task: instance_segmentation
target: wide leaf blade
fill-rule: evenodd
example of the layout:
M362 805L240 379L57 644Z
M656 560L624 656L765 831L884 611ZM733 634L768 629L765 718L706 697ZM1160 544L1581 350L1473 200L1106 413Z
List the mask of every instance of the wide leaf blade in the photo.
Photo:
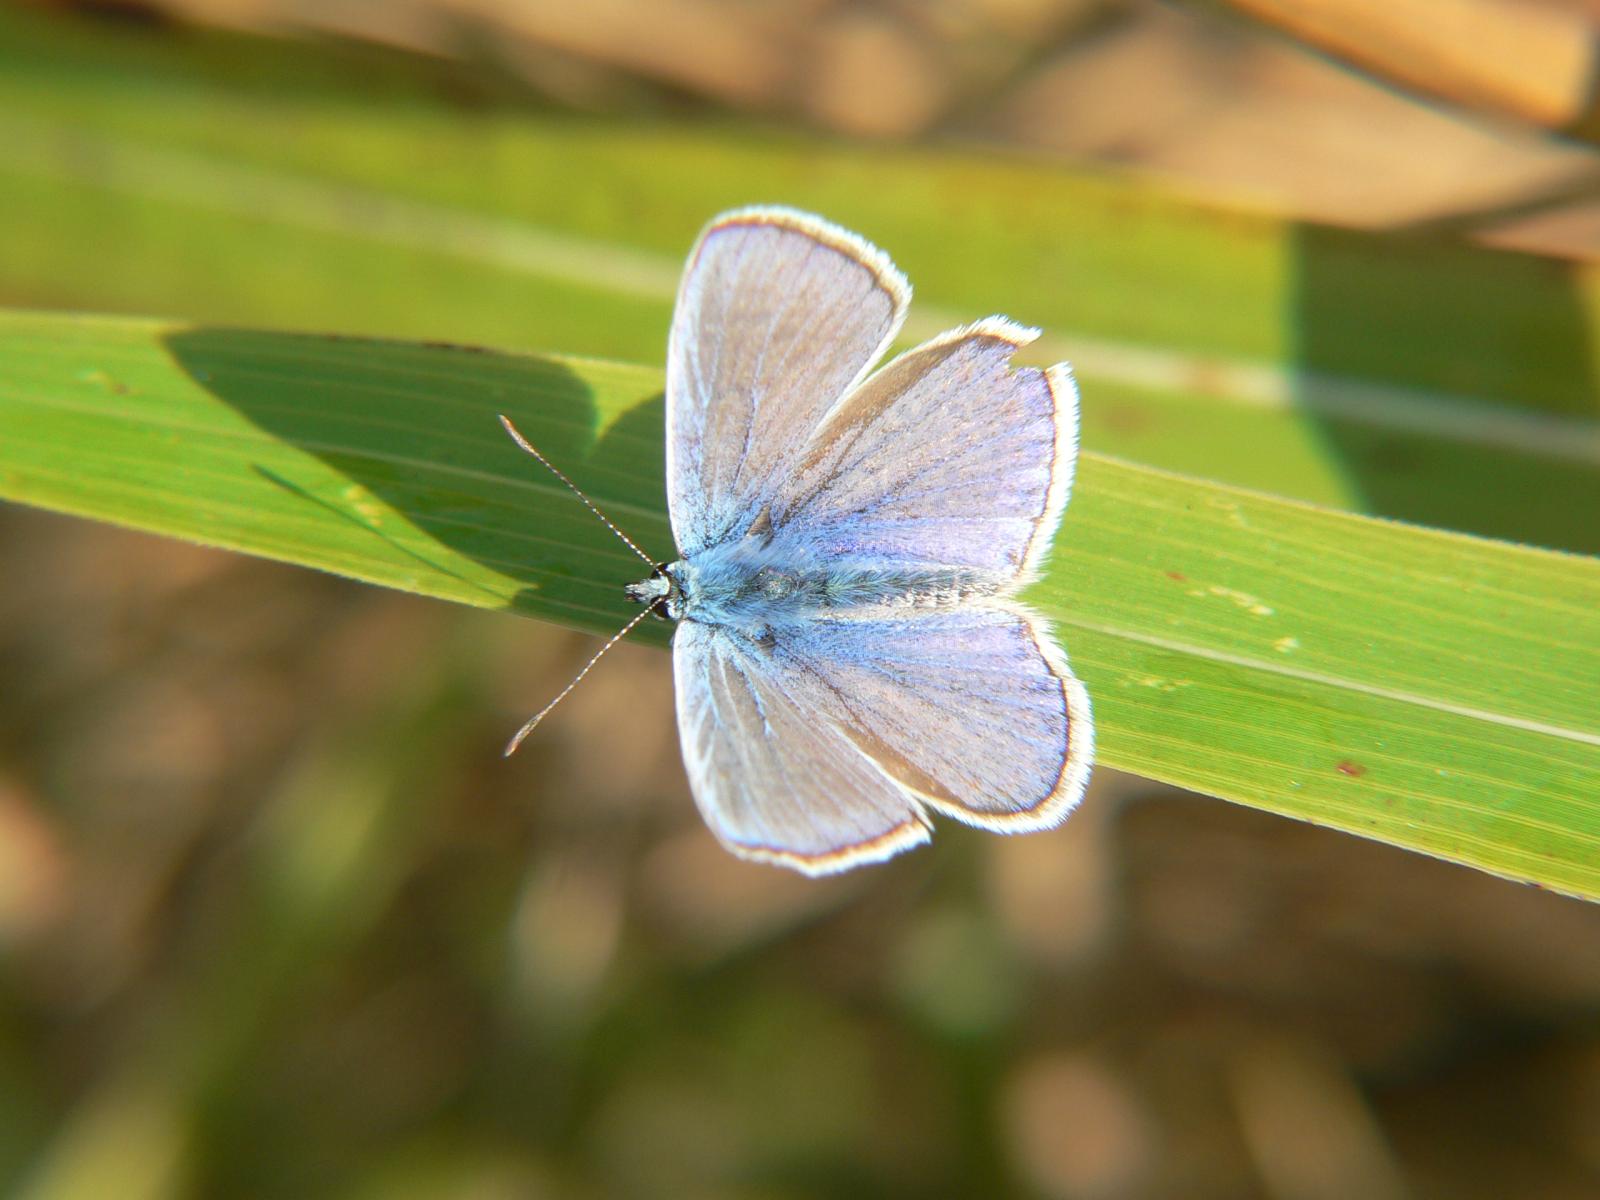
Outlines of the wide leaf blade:
M1104 763L1593 898L1600 887L1600 561L1347 515L1087 454L1050 569L1029 597L1050 618L1095 700ZM629 615L621 588L643 565L501 433L494 415L505 412L653 554L672 553L662 501L660 375L655 369L583 360L143 321L0 315L0 493L20 501L339 572L387 586L607 632ZM642 634L662 643L667 630L647 623Z

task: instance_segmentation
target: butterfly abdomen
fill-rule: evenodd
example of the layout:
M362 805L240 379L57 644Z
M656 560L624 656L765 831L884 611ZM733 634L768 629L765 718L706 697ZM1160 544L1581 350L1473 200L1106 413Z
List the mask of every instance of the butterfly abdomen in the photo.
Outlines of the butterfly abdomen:
M863 614L906 609L940 609L1001 591L1001 583L986 573L956 568L888 565L841 555L837 560L770 552L767 548L743 543L710 548L671 568L683 593L682 616L708 624L741 628L774 627L827 615Z

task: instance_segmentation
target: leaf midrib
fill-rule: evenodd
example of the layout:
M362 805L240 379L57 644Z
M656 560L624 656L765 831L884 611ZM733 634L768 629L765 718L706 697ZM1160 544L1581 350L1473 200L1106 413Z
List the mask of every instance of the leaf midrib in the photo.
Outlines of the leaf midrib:
M1073 627L1223 664L1256 670L1309 683L1346 690L1358 694L1412 704L1427 709L1507 727L1600 747L1600 733L1592 733L1472 707L1302 668L1264 658L1214 649L1191 642L1121 628L1067 614L1052 612L1052 619L1059 625Z

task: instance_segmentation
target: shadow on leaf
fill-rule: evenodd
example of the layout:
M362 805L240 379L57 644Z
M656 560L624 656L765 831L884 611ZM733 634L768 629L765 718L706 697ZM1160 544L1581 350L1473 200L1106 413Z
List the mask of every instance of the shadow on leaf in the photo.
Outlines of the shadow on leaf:
M167 349L190 377L266 433L318 459L349 484L331 491L326 481L302 481L277 470L262 473L277 486L344 519L383 546L381 553L486 592L483 603L595 631L612 631L634 613L621 588L649 570L554 477L507 438L497 418L503 412L606 513L658 560L673 553L664 500L661 395L596 398L590 385L557 359L460 346L203 327L168 334ZM642 625L638 637L662 644L664 633ZM457 570L463 557L493 573Z

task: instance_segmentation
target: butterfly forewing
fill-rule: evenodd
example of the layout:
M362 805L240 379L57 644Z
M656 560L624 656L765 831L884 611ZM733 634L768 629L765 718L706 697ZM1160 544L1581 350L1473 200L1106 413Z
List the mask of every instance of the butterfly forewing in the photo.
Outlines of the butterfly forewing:
M679 551L688 556L752 524L768 492L786 473L823 415L884 352L902 322L910 288L884 255L853 235L807 215L781 209L750 209L724 215L708 226L690 256L674 313L667 368L668 500Z
M776 482L770 519L789 536L840 552L923 566L949 566L991 572L1009 584L1033 571L1053 536L1070 487L1076 447L1076 390L1066 369L1010 368L1010 355L1037 333L994 317L911 349L870 376L825 417L789 476Z

